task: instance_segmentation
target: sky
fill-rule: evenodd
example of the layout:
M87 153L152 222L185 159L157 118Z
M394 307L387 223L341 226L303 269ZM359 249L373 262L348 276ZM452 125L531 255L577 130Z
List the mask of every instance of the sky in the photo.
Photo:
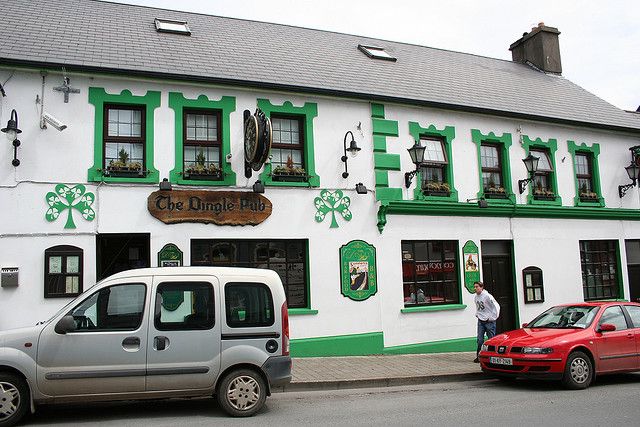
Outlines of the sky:
M409 43L496 58L511 60L509 45L540 22L559 29L563 76L619 108L635 111L640 105L640 0L439 0L394 0L124 0L114 0L120 3L125 3L297 26L364 36Z

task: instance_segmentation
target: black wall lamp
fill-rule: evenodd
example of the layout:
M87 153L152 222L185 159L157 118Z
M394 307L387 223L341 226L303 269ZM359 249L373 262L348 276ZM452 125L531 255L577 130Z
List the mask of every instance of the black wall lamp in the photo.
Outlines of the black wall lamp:
M170 181L166 178L164 178L159 184L159 189L164 191L168 191L172 190L172 185Z
M524 191L528 183L532 182L538 166L539 157L533 156L530 152L527 157L523 161L527 170L529 178L518 181L519 192L521 195Z
M9 120L7 124L6 128L2 128L1 131L6 134L8 140L12 142L14 149L14 159L12 160L12 164L15 168L20 165L20 161L17 157L17 149L20 145L20 141L17 139L17 135L22 132L18 127L18 117L17 113L15 109L13 109Z
M410 187L413 176L415 176L418 171L420 166L424 163L424 154L426 147L422 146L416 141L412 147L408 149L409 154L413 163L416 167L416 169L410 172L405 172L405 187L408 188Z
M265 187L261 180L258 180L253 184L252 189L254 193L261 194L265 193Z
M357 195L358 194L367 194L367 190L368 191L366 187L363 183L357 183L355 187Z
M361 149L361 148L357 146L353 133L350 131L346 131L343 142L343 155L341 158L342 162L344 162L345 171L342 173L342 177L346 179L349 175L347 167L347 161L348 159L347 155L347 151L354 158ZM347 146L347 137L350 133L351 139L348 149Z
M625 167L627 173L632 182L631 184L621 185L619 187L619 197L622 198L626 193L629 189L635 186L638 180L640 172L640 168L637 164L637 152L640 151L640 146L635 146L630 148L631 154L631 161L629 165Z
M473 198L471 199L467 199L466 202L468 203L473 202L477 202L479 208L488 208L488 203L486 199L482 198Z

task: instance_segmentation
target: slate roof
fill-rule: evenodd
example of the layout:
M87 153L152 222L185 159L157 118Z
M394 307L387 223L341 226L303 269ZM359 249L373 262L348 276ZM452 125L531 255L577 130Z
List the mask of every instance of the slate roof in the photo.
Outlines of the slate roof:
M416 104L613 129L640 131L640 116L619 109L562 77L548 75L520 63L427 47L283 25L91 0L3 0L2 9L5 25L0 26L0 64L24 64L53 67L65 66L69 70L104 71L259 87L354 97L370 100ZM154 18L187 21L192 32L191 36L157 33ZM397 62L370 59L356 48L359 44L383 47ZM505 50L510 41L505 39Z

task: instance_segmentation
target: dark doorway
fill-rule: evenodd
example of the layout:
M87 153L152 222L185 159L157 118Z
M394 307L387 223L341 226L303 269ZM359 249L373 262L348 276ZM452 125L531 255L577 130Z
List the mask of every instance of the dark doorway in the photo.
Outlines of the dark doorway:
M496 324L497 333L503 332L517 328L516 317L516 302L514 292L514 277L512 265L512 241L481 241L482 265L482 275L486 290L493 295L501 307L500 314Z
M96 269L97 279L100 280L113 274L130 269L150 267L150 235L146 233L142 234L127 233L129 234L100 234L96 236L96 250L97 258Z
M630 295L630 301L636 302L640 302L640 240L626 240L625 243L628 275Z

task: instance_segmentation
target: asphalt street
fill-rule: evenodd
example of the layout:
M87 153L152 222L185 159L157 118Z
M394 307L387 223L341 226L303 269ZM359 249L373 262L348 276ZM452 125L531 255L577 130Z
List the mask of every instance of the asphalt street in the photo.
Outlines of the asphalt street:
M583 426L638 425L640 418L640 374L629 374L601 378L596 384L584 391L567 391L556 383L519 381L511 382L492 380L457 382L411 386L327 391L276 393L267 400L266 407L255 417L247 419L229 418L220 410L213 399L179 400L94 405L89 407L71 406L42 408L26 420L26 424L40 426L169 426L250 425L273 426L316 425L330 426L355 425L434 425L513 426L542 425Z

